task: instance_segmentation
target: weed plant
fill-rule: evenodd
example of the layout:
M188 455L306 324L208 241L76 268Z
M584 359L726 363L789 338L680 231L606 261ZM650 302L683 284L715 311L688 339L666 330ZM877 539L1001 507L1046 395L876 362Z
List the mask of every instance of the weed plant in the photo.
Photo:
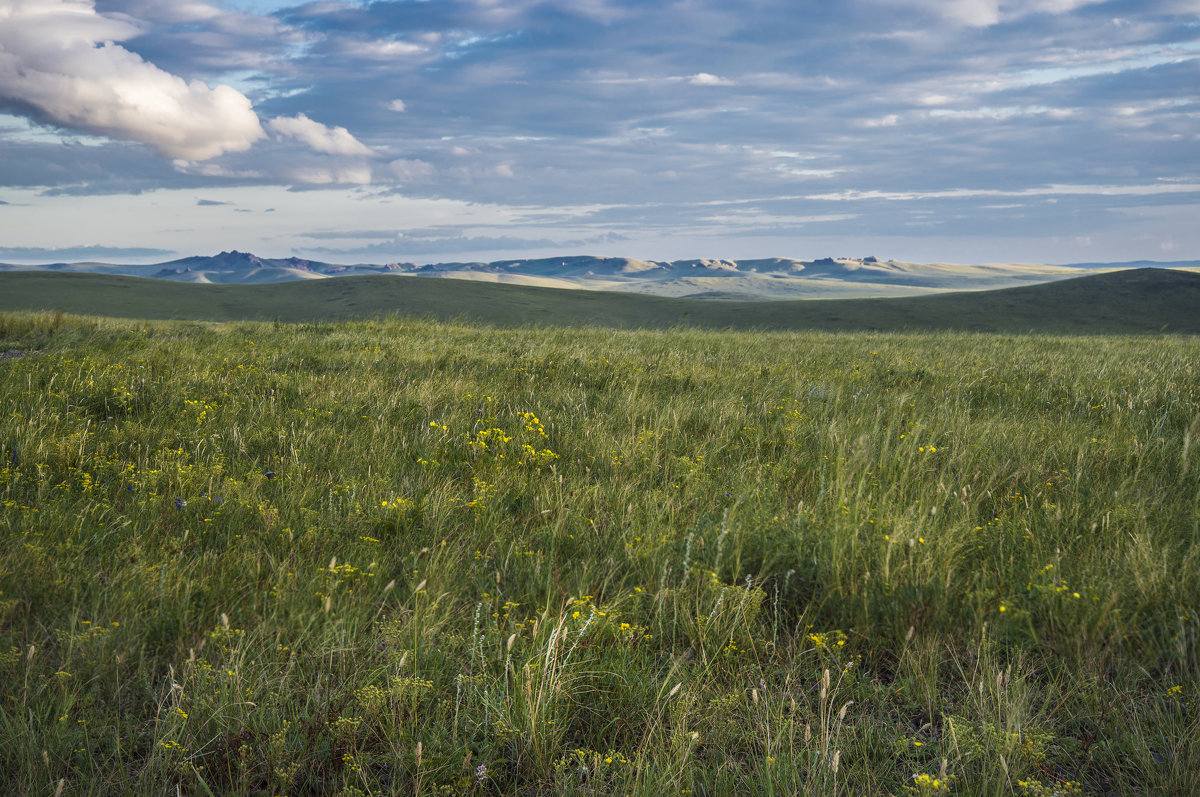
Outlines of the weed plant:
M1193 337L1006 337L958 334L771 334L486 327L400 320L318 325L145 323L15 313L0 316L0 772L12 794L964 794L1197 793L1200 789L1200 546L1200 344Z

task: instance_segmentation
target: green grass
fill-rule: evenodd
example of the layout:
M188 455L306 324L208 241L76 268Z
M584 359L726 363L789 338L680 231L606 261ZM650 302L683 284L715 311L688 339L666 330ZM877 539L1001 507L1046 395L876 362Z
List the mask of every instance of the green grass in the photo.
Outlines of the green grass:
M129 322L35 314L0 314L0 777L13 793L61 794L902 794L1196 793L1200 788L1200 569L1197 440L1200 433L1200 342L1190 336L1003 337L971 334L759 333L509 327L394 320L331 324Z
M725 301L667 298L630 294L543 288L414 277L366 276L259 285L204 285L131 277L45 272L0 273L0 311L53 311L141 319L180 319L214 321L257 320L309 322L409 315L444 321L472 321L505 326L540 324L626 328L687 327L744 330L907 331L949 330L1014 333L1093 334L1170 332L1200 334L1200 274L1162 269L1140 269L1004 290L889 299L764 301Z

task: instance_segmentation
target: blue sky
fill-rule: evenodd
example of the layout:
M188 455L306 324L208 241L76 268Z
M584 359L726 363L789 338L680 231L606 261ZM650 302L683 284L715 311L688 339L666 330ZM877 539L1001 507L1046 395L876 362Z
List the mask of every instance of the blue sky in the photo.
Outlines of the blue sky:
M299 4L262 0L0 0L0 260L104 259L143 262L234 248L267 256L297 255L337 262L436 261L587 253L645 258L875 256L920 262L1060 262L1200 258L1200 0L574 0L328 0Z

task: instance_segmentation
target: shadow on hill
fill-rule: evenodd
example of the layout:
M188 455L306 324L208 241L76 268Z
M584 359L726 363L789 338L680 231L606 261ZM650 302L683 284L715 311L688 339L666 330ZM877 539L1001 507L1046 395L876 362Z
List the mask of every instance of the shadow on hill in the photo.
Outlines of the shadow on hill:
M1200 274L1162 269L1134 269L1016 288L888 299L756 301L711 301L387 275L336 278L264 285L203 285L121 276L35 272L0 273L0 310L60 310L70 313L128 318L221 321L245 320L324 321L400 315L446 320L468 320L504 326L527 324L643 328L691 327L778 330L1039 332L1077 334L1174 332L1200 334Z

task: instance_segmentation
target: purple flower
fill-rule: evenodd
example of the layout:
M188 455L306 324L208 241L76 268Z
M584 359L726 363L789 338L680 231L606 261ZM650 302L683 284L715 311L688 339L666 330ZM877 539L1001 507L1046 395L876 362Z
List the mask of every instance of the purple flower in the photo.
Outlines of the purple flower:
M488 770L486 766L482 764L477 767L475 774L475 778L478 783L482 783L486 781L488 777Z
M187 506L186 500L179 498L175 498L174 503L177 510L181 510Z

